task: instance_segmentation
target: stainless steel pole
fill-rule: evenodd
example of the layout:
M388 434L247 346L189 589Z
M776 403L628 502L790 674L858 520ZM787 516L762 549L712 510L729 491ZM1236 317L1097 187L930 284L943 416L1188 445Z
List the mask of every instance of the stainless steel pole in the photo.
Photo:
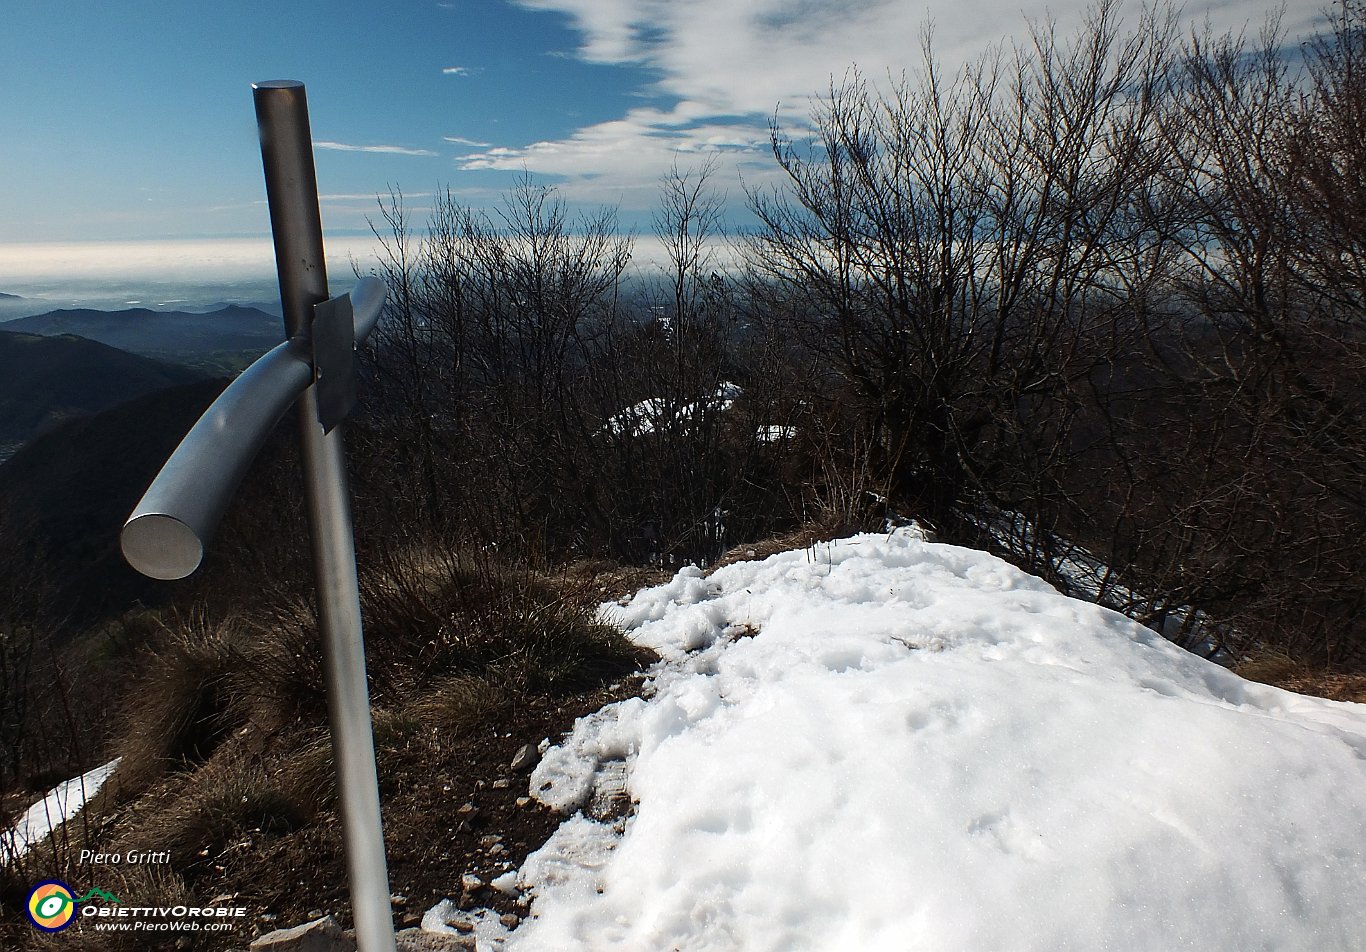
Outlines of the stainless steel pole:
M396 952L376 773L342 427L325 434L318 421L316 388L305 391L299 403L305 487L317 582L320 625L323 637L333 749L342 811L344 841L357 940L361 952ZM253 85L286 330L289 337L307 336L315 306L328 298L316 177L304 85L294 81L270 81Z

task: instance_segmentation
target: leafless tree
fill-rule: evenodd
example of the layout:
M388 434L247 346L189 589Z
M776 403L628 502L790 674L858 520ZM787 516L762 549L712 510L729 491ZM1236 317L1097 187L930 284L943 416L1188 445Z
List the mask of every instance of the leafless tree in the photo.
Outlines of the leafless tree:
M1335 202L1314 201L1314 182L1339 161L1308 158L1333 154L1330 88L1343 87L1324 78L1351 56L1350 42L1323 41L1306 89L1273 19L1256 39L1197 31L1183 45L1161 115L1160 132L1176 161L1160 169L1167 201L1153 212L1180 249L1165 269L1171 299L1179 302L1179 319L1152 330L1145 367L1152 373L1146 406L1130 403L1112 414L1109 447L1123 468L1104 481L1114 487L1128 486L1122 507L1110 507L1133 569L1149 592L1162 592L1170 604L1199 605L1233 623L1243 637L1271 640L1326 659L1359 650L1351 619L1360 603L1361 574L1351 541L1363 530L1366 442L1359 397L1363 385L1361 337L1351 326L1351 251L1329 236L1346 233L1330 221L1359 200L1360 184L1339 177ZM1330 278L1327 257L1344 263Z
M774 128L774 154L788 177L788 190L750 196L762 226L748 243L750 262L760 275L802 299L801 319L793 326L804 346L832 369L870 423L891 488L933 521L951 521L966 495L985 491L1016 506L1056 489L1058 469L1066 465L1077 395L1133 325L1133 300L1152 286L1163 260L1164 239L1138 212L1149 200L1151 173L1165 158L1154 142L1155 107L1166 78L1170 20L1147 15L1132 33L1120 34L1113 4L1104 3L1076 38L1062 39L1050 23L1035 28L1030 46L987 57L950 79L942 75L927 36L920 75L879 94L856 72L834 87L814 114L815 138L803 151Z

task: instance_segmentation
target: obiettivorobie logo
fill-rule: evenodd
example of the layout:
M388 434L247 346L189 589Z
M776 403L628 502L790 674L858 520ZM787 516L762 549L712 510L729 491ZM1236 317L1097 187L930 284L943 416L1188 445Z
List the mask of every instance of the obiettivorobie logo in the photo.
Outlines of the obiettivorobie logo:
M35 928L48 933L58 932L70 926L77 918L91 920L95 928L122 931L181 931L185 932L224 931L234 928L248 914L245 906L148 906L126 905L115 895L99 887L92 888L78 899L68 885L58 880L45 880L32 888L26 902L26 913Z
M75 918L78 904L70 888L63 882L56 880L49 880L38 883L30 892L26 902L26 912L31 922L37 929L47 932L58 932L69 926Z
M84 895L77 899L68 885L58 880L47 880L38 884L30 891L26 905L27 916L35 927L45 932L55 932L63 930L75 920L80 904L96 900L117 904L121 901L111 893L99 888L92 888Z

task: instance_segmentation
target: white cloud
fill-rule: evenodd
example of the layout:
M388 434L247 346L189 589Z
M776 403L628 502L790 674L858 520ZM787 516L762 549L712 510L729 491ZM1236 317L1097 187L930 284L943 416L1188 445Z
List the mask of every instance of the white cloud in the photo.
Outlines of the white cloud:
M1089 0L1026 0L1007 6L993 0L929 0L924 5L897 0L628 0L514 0L524 8L564 14L582 39L576 55L587 62L644 67L657 77L639 92L665 106L633 108L620 118L582 128L565 138L514 148L494 148L460 161L466 169L515 169L566 177L562 187L568 198L598 201L648 194L677 153L719 152L727 157L722 170L728 175L746 159L757 162L746 175L751 182L773 172L756 164L766 156L768 121L776 115L789 129L803 125L813 100L855 65L871 79L917 70L920 38L926 23L933 24L937 59L954 70L996 44L1027 35L1029 21L1051 16L1065 34L1082 23ZM1195 0L1183 10L1187 20L1208 17L1218 30L1250 25L1254 34L1266 12L1279 7L1279 0ZM1308 31L1317 12L1305 8L1284 18L1291 36ZM1126 23L1136 23L1141 12L1137 2L1121 10Z
M356 152L416 156L436 156L435 152L423 149L415 149L393 145L355 145L329 141L314 141L314 147L334 151Z
M214 213L228 211L236 211L267 206L267 202L263 199L257 200L221 204L207 207L204 211L210 213Z
M460 66L452 66L441 69L444 75L461 76L468 76L473 74L476 70L470 67Z
M491 143L479 141L457 136L445 136L444 141L454 144L475 148L489 148Z
M686 106L670 111L649 107L633 108L625 117L582 128L565 140L537 142L522 148L495 147L459 160L461 169L519 171L523 169L564 179L567 196L580 201L620 203L627 207L647 207L653 203L658 179L677 157L681 165L699 164L711 154L724 159L732 170L762 157L769 147L767 125L755 122L698 121Z
M371 192L360 192L358 193L340 193L320 194L319 199L324 202L335 201L368 201L373 203L377 197L377 193ZM404 192L406 198L430 197L431 192ZM264 201L257 204L265 204Z

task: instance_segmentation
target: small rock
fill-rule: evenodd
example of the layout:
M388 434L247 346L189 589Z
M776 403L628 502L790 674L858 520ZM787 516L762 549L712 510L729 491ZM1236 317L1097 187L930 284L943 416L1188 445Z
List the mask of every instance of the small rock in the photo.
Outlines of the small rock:
M510 913L500 915L500 923L506 928L510 930L514 929L519 925L521 921L520 917Z
M479 811L477 806L472 802L467 802L457 809L457 815L464 819L468 819L477 815Z
M307 918L312 921L321 919L324 915L323 909L314 909L307 914Z
M418 928L409 928L396 933L396 941L398 952L476 952L476 943L474 936L426 932Z
M480 837L480 846L485 849L489 849L501 842L503 836L496 834L491 834Z
M511 780L507 778L501 778L492 782L491 787L494 789L508 789L511 785Z
M462 890L467 893L472 893L484 888L485 884L483 880L477 875L471 873L467 873L461 876L461 882Z
M540 753L536 746L525 744L517 751L510 764L510 769L515 773L522 773L531 771L540 760Z
M335 919L329 915L311 922L287 929L277 930L256 939L250 945L251 952L354 952L357 948L356 942L345 934Z
M456 919L449 923L454 928L461 933L472 933L475 928L474 922L464 919Z
M395 893L390 896L391 907L400 908L406 905L408 901L407 897L401 894Z
M523 796L516 799L515 803L518 808L525 808L532 802L530 797Z
M602 821L626 816L633 805L627 787L627 775L626 764L622 761L610 761L600 765L594 777L594 787L591 800L585 811L595 819Z

